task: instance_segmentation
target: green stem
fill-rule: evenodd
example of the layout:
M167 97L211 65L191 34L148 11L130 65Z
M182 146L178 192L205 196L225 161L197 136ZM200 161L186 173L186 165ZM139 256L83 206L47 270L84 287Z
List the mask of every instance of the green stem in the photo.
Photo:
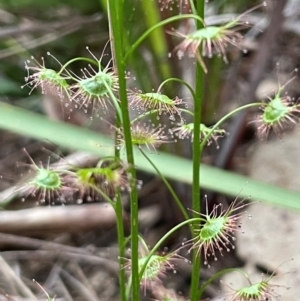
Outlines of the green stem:
M126 296L127 300L129 300L131 287L132 281L132 275L130 275L128 281L126 291ZM143 248L149 252L149 250L147 245L145 241L143 240L141 236L139 236L139 243L141 243Z
M117 119L119 119L120 123L120 125L123 124L122 119L122 114L121 109L119 103L117 99L110 88L106 82L107 81L103 81L104 84L107 90L110 97L113 102L114 107L117 113ZM117 127L118 128L119 128L118 124Z
M192 203L193 215L194 217L198 214L196 212L201 213L200 196L200 162L202 153L202 149L200 147L200 129L202 106L203 98L203 94L204 72L200 64L197 61L196 70L196 88L195 92L196 96L194 99L194 129L193 152L193 174L192 197ZM197 255L197 250L193 249L193 266L191 279L190 298L191 301L197 301L197 295L199 283L200 276L201 256ZM200 19L204 20L204 0L197 0L197 12L200 17ZM203 28L203 22L197 22L197 29Z
M130 167L128 170L128 177L130 181L131 190L130 194L131 214L131 254L132 262L131 266L132 278L132 300L137 301L139 300L139 278L138 255L138 197L136 183L136 174L133 149L130 126L130 122L126 89L125 69L124 48L124 24L123 22L124 0L108 0L108 12L110 20L110 27L114 53L114 57L119 80L119 97L121 104L121 110L123 122L123 127L127 159Z
M145 251L149 253L149 249L144 239L139 235L139 241L141 245L141 249L142 251L140 252Z
M156 110L152 110L140 115L131 121L131 124L133 124L138 121L144 118L144 117L151 116L151 115L156 113L161 112L167 111L167 109L154 109ZM184 109L180 109L182 108L178 109L182 112L184 112L192 116L194 116L194 115L191 111Z
M203 19L196 15L190 14L181 14L183 15L179 15L171 17L160 22L156 24L150 28L139 37L136 42L134 42L130 49L127 52L124 57L124 62L126 62L130 55L136 50L143 40L144 40L150 35L152 31L162 26L178 20L184 19L191 18L195 19L199 21L203 24L205 24L204 23Z
M97 187L93 188L113 207L116 215L117 229L118 240L119 250L119 267L120 265L119 278L120 289L121 299L122 301L126 301L126 278L125 271L123 267L124 266L125 250L126 245L124 235L123 215L123 211L120 193L118 193L117 200L116 202L113 202L102 190Z
M180 109L180 111L192 116L193 117L194 117L194 113L186 109Z
M138 121L144 118L144 117L151 116L153 114L164 111L163 109L156 109L149 111L142 114L137 117L131 121L131 124L133 124Z
M165 85L169 82L178 82L187 87L191 94L194 100L196 99L196 95L194 90L193 89L188 83L181 79L177 78L170 78L161 83L157 91L158 92L162 89L164 85ZM194 116L194 115L191 111L184 109L180 109L181 111L186 113L192 116Z
M209 132L206 136L201 143L201 150L203 149L205 145L208 140L212 135L214 130L218 128L224 121L236 113L243 110L247 109L251 107L254 107L266 105L267 104L261 103L251 103L238 108L234 110L227 114L223 117L211 128Z
M60 74L65 70L67 66L76 61L85 61L89 63L93 64L97 66L99 66L99 63L92 59L84 57L77 57L73 59L72 59L62 66L62 67L58 73L59 74Z
M227 269L220 271L216 273L207 280L201 287L197 293L197 300L200 300L202 296L203 293L208 285L215 280L221 276L228 273L236 271L236 272L240 272L242 274L248 279L248 277L246 273L239 269L235 268L231 268Z
M161 83L157 91L158 94L161 90L162 90L163 86L167 84L169 82L178 82L187 87L191 94L194 100L195 98L196 100L196 95L193 88L186 82L184 80L177 78L169 78L167 79Z
M140 147L140 151L146 159L156 171L157 173L163 181L171 194L173 197L177 205L181 211L185 219L188 220L189 218L189 214L188 216L187 212L176 194L171 186L165 177L164 177L156 166L145 153ZM193 234L192 230L192 226L191 229L191 231Z
M196 99L196 95L194 90L188 83L181 79L177 78L169 78L161 83L157 91L158 92L162 89L164 85L165 85L169 82L178 82L187 87L191 94L194 100ZM184 112L192 116L194 116L194 113L188 110L184 109L180 109L180 111Z
M127 283L126 290L125 294L126 298L125 300L130 300L130 292L132 285L132 273L129 278Z
M109 202L114 209L116 215L117 229L118 240L119 250L119 267L120 265L119 278L120 289L121 299L122 301L126 301L126 278L125 271L123 267L124 266L125 250L126 245L124 235L123 214L122 202L120 193L118 192L117 196L117 200L115 204L102 190L97 187L93 188L108 202Z
M123 208L121 194L119 188L116 198L116 203L114 208L115 210L117 222L117 231L119 251L119 268L120 266L119 275L120 293L122 301L128 300L126 297L126 278L124 266L125 256L126 245L126 241L124 235L123 211ZM122 118L121 109L117 100L115 96L104 80L105 84L110 96L113 100L117 114L116 115L116 128L118 129L115 133L115 160L120 160L120 149L118 146L118 139L119 131L122 126Z
M128 299L126 296L126 278L124 266L126 245L126 240L124 236L123 210L122 200L121 195L119 190L116 197L116 202L114 208L116 214L117 224L117 231L119 251L119 268L120 266L119 274L120 296L122 301L127 301ZM114 94L106 82L105 80L104 83L109 95L113 102L116 112L116 127L117 131L115 133L115 139L114 137L115 146L114 150L115 154L115 160L120 160L120 150L117 145L118 135L121 128L123 124L123 119L120 105ZM115 53L114 49L114 45L112 44L111 50L113 54ZM116 66L115 56L113 55L113 58L114 66ZM110 31L113 29L110 25ZM100 67L100 61L99 63L99 69Z
M192 218L184 221L174 227L165 234L155 245L150 252L147 257L147 260L145 260L144 264L141 269L139 275L139 279L142 279L142 277L149 261L152 255L154 255L154 254L162 244L169 236L175 232L180 228L184 226L184 225L191 224L196 221L199 222L203 222L203 218L199 218Z
M119 274L119 278L121 301L125 301L127 300L126 295L126 277L125 272L124 265L126 246L124 234L123 212L122 200L121 197L120 193L118 193L116 202L114 207L116 215L117 225L118 247L119 245L119 268L120 266Z
M193 14L197 15L197 10L194 3L194 0L189 0L190 6L191 6L191 10Z
M91 187L100 194L104 199L106 201L114 208L115 208L115 202L108 197L101 189L94 185L94 186Z

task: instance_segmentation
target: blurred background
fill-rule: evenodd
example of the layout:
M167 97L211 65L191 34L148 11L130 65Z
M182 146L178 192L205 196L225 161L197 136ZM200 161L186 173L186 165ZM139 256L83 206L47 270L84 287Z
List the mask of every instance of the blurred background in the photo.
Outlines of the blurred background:
M28 152L35 162L47 164L49 155L54 162L59 156L83 166L90 166L96 163L98 158L59 147L48 141L39 141L0 129L0 202L3 209L0 213L0 301L8 294L15 300L45 299L45 295L31 279L36 279L52 297L65 300L118 300L117 261L118 257L114 213L100 198L92 202L85 198L82 205L75 200L63 206L55 204L50 210L46 204L37 206L35 198L11 197L24 181L30 161L23 148ZM104 116L107 121L113 123L113 117L100 111L92 112L74 111L70 114L62 114L61 100L50 91L23 87L27 73L23 62L36 59L41 65L45 59L46 67L56 69L74 57L91 56L86 47L99 59L103 54L102 65L110 64L109 35L106 0L94 0L87 1L73 0L65 2L57 0L0 0L0 101L5 102L59 120L95 130L110 135L110 127L98 118L89 118L94 114ZM232 47L228 47L228 64L221 57L205 58L208 71L205 84L202 122L210 127L222 116L238 106L271 97L290 79L295 75L295 68L299 68L300 56L300 0L267 0L267 7L260 7L242 17L242 21L250 23L241 30L244 37L241 47L245 51ZM284 187L299 191L299 129L288 129L282 138L270 133L267 143L259 141L256 134L257 124L252 122L259 112L252 110L243 112L230 119L224 126L229 135L218 140L219 148L214 143L205 149L202 162ZM255 273L275 271L280 263L295 256L295 260L285 267L284 271L294 270L299 262L296 255L300 254L299 217L297 213L256 203L259 208L254 208L253 219L249 224L245 221L246 234L255 233L248 240L238 239L237 250L223 257L209 269L205 269L201 276L205 279L222 268L235 267L244 267ZM143 42L129 62L127 69L128 89L139 89L145 92L156 91L162 81L170 77L182 78L194 87L195 60L186 56L180 60L174 50L181 39L166 33L174 29L187 33L193 29L193 21L185 20L162 27ZM158 177L140 172L138 176L143 182L143 187L139 192L141 232L150 247L166 232L181 221L182 217L167 189ZM125 0L125 24L126 42L129 46L149 27L161 20L180 13L189 13L190 9L187 1L147 0ZM262 2L249 0L239 1L213 0L206 3L206 25L213 25L227 22ZM184 297L188 293L191 267L187 264L178 264L178 273L167 277L171 287ZM181 97L188 107L192 107L190 94L181 85L172 83L163 90L170 98ZM189 140L182 140L161 149L191 159L191 144ZM190 207L191 198L190 185L172 182L185 207ZM210 207L221 202L228 205L231 199L210 191L203 191L207 196ZM168 241L166 249L175 250L189 233L184 229ZM295 78L287 87L288 95L297 101L300 93L299 78ZM210 298L219 298L223 289L217 281L207 289L206 296ZM293 280L288 280L288 286L299 286L300 276L293 274ZM84 65L80 62L72 64L73 71L79 74ZM128 220L129 204L124 195L125 220ZM297 294L292 290L287 300L295 300ZM283 245L286 256L281 257ZM228 283L237 281L228 278ZM271 249L262 248L269 244ZM291 238L287 244L286 236Z

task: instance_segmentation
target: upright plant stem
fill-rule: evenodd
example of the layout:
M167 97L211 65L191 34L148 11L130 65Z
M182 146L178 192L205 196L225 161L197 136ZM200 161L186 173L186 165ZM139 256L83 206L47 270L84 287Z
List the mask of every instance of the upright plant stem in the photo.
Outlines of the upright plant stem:
M130 203L131 205L131 258L132 288L132 300L137 301L139 300L139 280L138 257L138 207L136 181L136 171L134 167L134 159L130 127L130 122L126 89L124 53L124 31L123 22L124 0L108 0L109 9L108 10L110 21L112 37L111 37L114 48L115 67L117 71L119 79L119 97L121 104L121 108L123 123L123 128L125 140L125 145L127 156L127 160L130 166L128 170L128 176L131 183Z
M196 87L195 91L196 97L194 100L194 130L193 153L193 172L192 203L193 213L194 217L198 216L196 212L200 212L201 208L200 199L200 169L199 169L201 157L200 138L200 128L202 107L203 95L203 84L204 72L202 69L201 65L197 62L196 71ZM197 256L197 250L193 250L193 267L191 280L190 297L190 301L197 301L198 296L197 295L199 283L201 258L200 259L199 253ZM197 0L197 10L198 16L204 20L204 0ZM197 22L197 29L203 28L203 23Z
M117 226L118 243L119 247L119 262L120 266L119 275L120 293L121 299L123 301L127 301L126 298L126 284L125 269L123 268L125 255L125 246L126 248L124 235L123 214L123 209L121 197L120 193L118 193L117 199L114 208L116 214Z

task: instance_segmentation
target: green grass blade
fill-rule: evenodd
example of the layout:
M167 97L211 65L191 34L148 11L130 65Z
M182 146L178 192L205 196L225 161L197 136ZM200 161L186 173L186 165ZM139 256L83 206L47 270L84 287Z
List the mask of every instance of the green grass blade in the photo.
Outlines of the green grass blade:
M76 150L80 150L95 154L100 157L112 155L114 152L113 140L90 130L61 122L57 122L47 119L47 117L1 102L0 103L0 128L41 140L48 140L60 146ZM246 197L251 196L252 199L258 200L293 209L300 210L300 193L269 184L257 181L250 178L202 164L201 169L201 187L229 195L235 196ZM153 162L166 178L191 184L192 182L192 163L190 160L166 153L159 153L150 155ZM136 148L135 153L135 163L138 169L148 173L157 174L151 165Z

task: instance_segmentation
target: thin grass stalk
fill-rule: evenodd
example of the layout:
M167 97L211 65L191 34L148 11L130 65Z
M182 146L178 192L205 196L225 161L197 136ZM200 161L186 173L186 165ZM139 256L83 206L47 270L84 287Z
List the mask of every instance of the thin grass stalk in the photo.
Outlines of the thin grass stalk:
M119 263L120 267L119 274L120 296L122 301L127 301L126 296L126 280L125 269L123 268L124 264L125 252L126 245L125 244L124 232L123 215L123 209L121 197L120 193L118 193L117 199L114 208L116 214L117 226L117 231L119 250Z
M125 145L127 156L127 160L130 166L128 173L131 189L130 195L131 213L131 255L132 291L132 300L139 301L139 278L138 255L138 203L136 181L136 171L134 167L134 160L133 147L131 138L130 121L126 88L124 53L124 45L123 40L124 36L123 17L123 8L124 2L121 0L108 0L108 12L110 20L111 36L114 49L115 69L116 67L119 79L119 99L121 104L121 108L123 123L123 128L125 141Z
M120 191L118 191L117 195L116 202L115 202L108 197L102 190L98 189L95 186L95 189L107 202L111 204L114 209L116 215L117 227L117 231L119 250L119 263L120 267L119 274L120 294L121 298L122 301L127 301L126 294L126 278L125 271L123 267L124 263L125 253L126 241L124 235L123 214L122 200L121 199Z
M117 231L119 250L119 263L120 267L119 274L120 294L121 298L122 301L127 301L126 294L126 278L125 271L123 267L124 263L125 253L126 241L124 235L123 214L123 210L122 205L120 191L118 191L116 199L116 203L108 197L102 190L97 188L98 187L93 187L114 209L116 216L117 227Z
M119 189L116 196L116 202L113 207L115 211L116 215L117 228L117 232L119 251L119 265L120 267L119 274L120 296L122 301L126 301L126 280L125 269L123 268L125 259L125 254L126 246L124 234L123 212L123 208L121 194ZM120 149L118 146L117 148L118 131L116 131L115 136L115 159L118 160L120 159ZM116 128L120 129L122 125L122 121L120 115L116 113Z
M196 86L195 91L196 97L194 100L194 129L193 152L193 177L192 196L192 200L193 216L197 218L197 212L201 212L200 195L200 162L201 158L200 137L200 128L202 107L203 97L203 88L204 72L200 64L197 61L196 70ZM190 296L190 301L198 301L198 290L200 274L201 258L197 252L195 248L192 255L193 257L193 265L191 281ZM197 0L197 12L199 17L204 21L204 0ZM203 23L197 21L197 29L203 28Z

